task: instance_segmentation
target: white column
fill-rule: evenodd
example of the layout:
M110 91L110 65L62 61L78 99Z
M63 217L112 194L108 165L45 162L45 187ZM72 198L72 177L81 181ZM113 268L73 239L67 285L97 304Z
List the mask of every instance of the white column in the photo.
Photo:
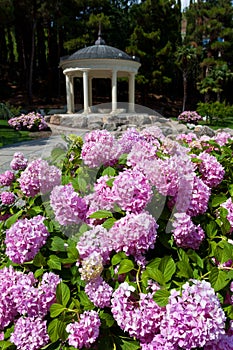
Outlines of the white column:
M112 72L112 112L115 112L117 108L117 72L118 71L114 70Z
M88 85L89 89L89 105L91 108L92 104L92 77L89 77L88 81L89 87Z
M129 77L128 86L129 106L129 112L135 112L135 73L130 73Z
M70 76L66 74L66 89L67 105L67 113L72 113L72 104L71 91L71 87Z
M88 114L89 103L88 102L88 72L89 71L85 70L83 72L83 86L84 102L84 113Z
M72 76L70 76L70 88L71 104L71 112L73 113L75 112L74 99L74 77Z

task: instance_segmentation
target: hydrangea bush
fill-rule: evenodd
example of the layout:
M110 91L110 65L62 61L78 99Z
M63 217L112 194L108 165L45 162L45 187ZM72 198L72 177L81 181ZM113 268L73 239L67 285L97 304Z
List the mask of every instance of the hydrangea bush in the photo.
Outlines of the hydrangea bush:
M178 117L178 121L182 122L183 123L191 123L196 124L203 119L196 111L183 111Z
M221 133L212 138L197 138L193 135L180 135L174 141L163 136L159 128L151 127L140 132L131 128L117 138L105 130L95 130L86 135L85 140L73 135L65 137L68 150L54 149L49 160L38 159L29 162L22 154L16 153L10 164L10 169L0 175L0 228L1 232L0 273L0 348L12 350L59 350L89 349L124 350L188 350L192 349L215 350L233 350L233 200L233 176L232 165L233 139L229 134Z
M44 117L39 113L33 112L31 112L27 114L21 114L20 116L14 117L8 120L8 124L16 130L22 130L37 131L48 130L48 125L44 119Z

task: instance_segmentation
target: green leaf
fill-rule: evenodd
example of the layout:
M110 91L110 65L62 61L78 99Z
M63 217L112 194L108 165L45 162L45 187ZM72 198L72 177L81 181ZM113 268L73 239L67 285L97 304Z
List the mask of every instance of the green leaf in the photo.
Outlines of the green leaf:
M56 292L56 296L58 303L66 307L70 299L70 291L69 287L65 284L66 283L60 282L57 287Z
M201 258L194 250L190 249L187 252L187 254L191 260L197 264L197 266L199 266L201 268L205 267L204 266L203 260Z
M133 341L129 340L121 339L122 344L121 342L120 346L121 344L121 349L124 350L136 350L140 349L140 346L137 341Z
M126 258L126 254L123 252L119 252L113 256L111 260L112 265L116 265L120 263L120 261Z
M39 267L46 266L47 262L46 264L46 260L43 255L39 252L40 253L37 253L33 260L33 265Z
M190 279L188 278L193 278L193 271L189 263L185 261L179 261L177 262L177 266L179 270L179 272L177 274L178 277L186 278Z
M163 274L159 269L155 268L152 269L151 267L147 267L146 270L145 270L149 278L151 278L157 282L161 285L164 285L165 281L164 275Z
M118 161L119 164L123 164L123 165L127 163L127 160L128 154L126 153L122 154L121 154Z
M121 260L118 272L118 274L123 274L128 272L134 269L134 265L132 261L129 259L125 259Z
M1 340L3 341L0 341L0 349L3 350L8 349L12 348L10 349L15 349L14 343L13 345L10 341Z
M213 207L217 207L221 204L225 202L227 199L227 197L223 194L218 194L214 196L213 195L212 201L212 205Z
M229 306L223 308L226 315L232 320L233 320L233 305L229 305Z
M22 214L23 212L23 210L19 210L18 212L8 218L5 222L6 228L9 229L18 219Z
M170 292L168 290L162 289L160 289L156 291L153 298L156 303L160 306L162 307L167 305L168 303L168 299L170 295Z
M61 270L61 262L59 257L55 255L50 255L49 259L47 263L50 268L53 269Z
M83 291L82 291L78 293L78 298L80 299L80 303L84 308L84 310L91 310L95 308L94 304L91 301L88 297L86 293Z
M59 339L66 340L67 334L65 330L66 328L66 324L63 322L56 318L51 321L48 326L48 333L50 338L52 342L55 342Z
M98 211L97 211L89 216L90 218L101 219L105 218L109 218L113 217L113 216L112 212L105 210L100 210Z
M215 237L218 231L217 226L215 222L216 221L209 221L211 222L206 225L206 229L205 230L208 237L211 238Z
M113 325L115 321L113 317L108 313L105 312L101 310L101 313L100 311L99 316L101 320L101 324L103 328L109 328L113 326L111 325Z
M176 265L173 259L169 256L164 256L161 260L159 267L159 270L163 273L165 282L168 282L172 277L176 270Z
M220 270L216 267L214 267L213 269L212 267L209 277L209 279L212 286L216 292L221 290L228 284L230 279L230 275L227 272Z
M61 237L57 236L55 236L52 238L52 242L50 250L53 251L60 252L64 252L66 251L66 247L65 245L66 241L64 241Z
M108 229L112 228L112 227L116 221L116 219L114 218L109 218L101 225L105 228Z
M50 315L52 318L56 317L62 313L66 308L62 305L57 303L55 303L51 305L50 310Z
M115 169L109 166L108 168L107 166L106 170L105 168L102 174L102 176L107 175L110 177L112 177L116 175L116 173Z
M37 279L39 277L43 275L44 271L44 270L42 267L41 269L37 269L34 273L34 277Z
M79 176L78 179L78 183L79 191L85 193L85 192L87 188L87 183L85 179L83 177Z

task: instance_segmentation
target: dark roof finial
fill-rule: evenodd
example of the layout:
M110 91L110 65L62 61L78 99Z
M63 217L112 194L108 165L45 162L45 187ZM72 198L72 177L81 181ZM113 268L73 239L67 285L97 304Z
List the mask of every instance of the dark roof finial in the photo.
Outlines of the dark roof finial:
M95 42L95 45L105 45L105 41L102 39L101 28L101 22L99 22L99 25L98 38Z

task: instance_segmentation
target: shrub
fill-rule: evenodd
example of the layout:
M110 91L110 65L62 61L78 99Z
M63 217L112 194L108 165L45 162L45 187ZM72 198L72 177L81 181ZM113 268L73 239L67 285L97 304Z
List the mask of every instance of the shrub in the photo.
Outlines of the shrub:
M0 103L0 119L5 120L9 120L11 118L20 114L20 111L21 107L15 107L11 105L7 102L8 103Z
M33 112L27 114L23 114L17 117L11 118L8 122L8 124L16 130L21 130L38 131L47 130L48 126L44 119L44 118L41 114Z
M66 137L68 148L66 152L56 148L52 153L51 164L43 160L43 168L37 167L17 153L12 162L13 168L0 175L0 184L4 191L1 207L1 233L2 237L0 279L0 329L2 336L0 347L14 349L88 349L124 350L173 349L177 350L202 349L232 349L233 291L233 251L232 247L233 217L233 179L232 162L233 140L229 134L221 133L210 139L179 138L179 143L163 137L159 138L160 133L154 127L140 133L135 130L127 130L119 140L106 131L93 131L86 136L84 142L77 136ZM132 154L137 143L148 153L132 162ZM20 187L27 177L33 191L29 192ZM14 194L14 200L6 200L6 191ZM47 173L49 185L45 186Z
M196 111L185 111L183 112L178 116L178 120L183 123L191 123L196 124L203 119L202 118Z
M208 103L198 103L197 107L197 111L202 117L206 117L207 122L211 125L213 125L217 124L223 126L228 126L230 122L231 124L233 121L233 106L227 105L225 103L221 103L217 101L218 102Z

